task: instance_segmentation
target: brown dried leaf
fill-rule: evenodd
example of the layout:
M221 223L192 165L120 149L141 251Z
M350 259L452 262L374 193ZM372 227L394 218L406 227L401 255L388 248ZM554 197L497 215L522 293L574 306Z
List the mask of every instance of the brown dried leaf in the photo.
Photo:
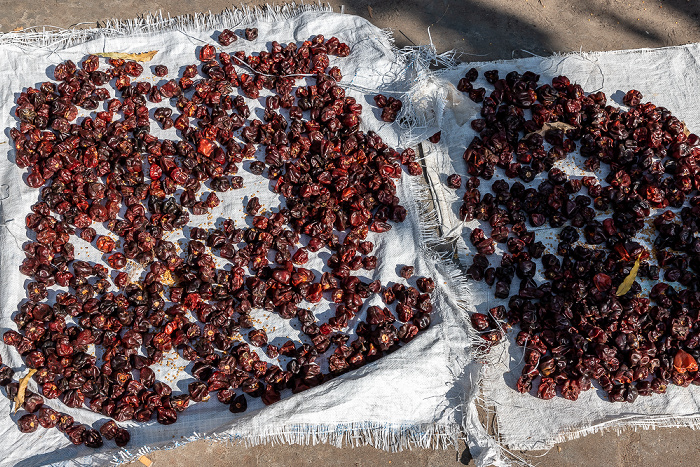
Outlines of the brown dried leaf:
M617 290L616 295L618 297L626 294L631 288L635 280L640 266L641 258L641 253L637 258L633 267L628 275L620 285Z
M118 59L131 60L139 62L147 62L152 60L158 51L154 49L154 51L145 52L137 54L129 53L114 52L102 53L96 53L95 55L107 58L113 58Z
M31 369L26 375L19 380L19 386L17 394L14 401L15 405L14 413L16 413L21 406L23 405L25 398L26 389L30 379L37 371L36 369Z
M545 123L541 129L530 133L526 135L526 138L535 133L539 134L543 136L548 130L553 129L560 129L564 131L575 128L575 127L566 123L562 122L554 122L552 123Z
M690 135L691 133L687 127L687 126L683 120L682 122L683 128L683 132L686 137Z

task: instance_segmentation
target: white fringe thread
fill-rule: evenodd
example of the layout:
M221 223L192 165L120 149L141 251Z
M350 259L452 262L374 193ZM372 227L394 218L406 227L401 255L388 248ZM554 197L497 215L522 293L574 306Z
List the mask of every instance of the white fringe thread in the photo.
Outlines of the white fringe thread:
M109 20L104 23L98 23L96 28L62 28L48 25L32 27L6 33L0 35L0 45L9 44L38 47L63 49L101 37L110 37L146 35L168 31L198 31L212 29L231 29L241 27L256 21L270 22L284 20L308 12L333 12L331 4L307 4L301 3L292 3L281 5L267 5L263 7L252 7L243 5L239 8L227 9L218 14L210 13L198 13L173 17L162 12L145 14L137 18L124 20L116 19Z
M131 450L123 449L113 456L110 465L118 465L128 463L144 455L161 450L171 450L195 441L223 442L248 446L284 444L310 445L327 444L340 448L344 446L356 447L366 445L390 452L396 452L414 448L427 449L445 449L456 446L462 430L458 425L439 425L433 424L413 425L371 423L351 423L334 425L302 424L285 425L274 427L262 427L250 433L242 434L195 434L162 446L148 446Z

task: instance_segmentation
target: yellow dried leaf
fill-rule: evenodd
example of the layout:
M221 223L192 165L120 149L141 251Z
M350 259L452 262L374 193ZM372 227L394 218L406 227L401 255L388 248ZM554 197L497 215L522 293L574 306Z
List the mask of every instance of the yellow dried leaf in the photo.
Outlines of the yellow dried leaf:
M21 406L23 405L25 398L26 389L30 379L37 371L36 369L31 369L25 376L20 379L18 391L14 401L15 403L15 407L14 412L16 413Z
M539 134L543 136L548 130L553 129L560 129L564 131L575 128L574 126L567 124L563 122L554 122L552 123L545 123L541 129L530 133L526 135L526 138L535 133Z
M682 121L683 128L683 132L686 137L690 135L691 133L687 127L684 121Z
M139 459L140 462L147 467L149 467L151 466L153 462L150 459L145 456L141 456Z
M138 62L147 62L152 60L158 51L154 50L154 51L145 52L137 54L116 52L98 53L94 54L102 57L137 61Z
M631 288L635 280L640 266L641 258L641 253L637 258L633 267L628 275L620 285L617 290L616 295L618 297L626 294Z

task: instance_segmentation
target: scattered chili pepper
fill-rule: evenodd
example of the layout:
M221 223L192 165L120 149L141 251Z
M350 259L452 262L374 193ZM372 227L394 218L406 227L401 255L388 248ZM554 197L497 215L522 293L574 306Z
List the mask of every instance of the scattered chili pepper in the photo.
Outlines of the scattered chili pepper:
M622 99L628 111L609 106L604 92L587 93L564 76L555 77L550 84L539 84L538 74L511 72L502 77L496 71L484 73L493 90L488 96L472 85L479 74L472 68L457 86L477 102L482 102L481 116L470 123L476 134L463 155L469 176L459 215L466 221L479 220L482 226L471 231L470 240L477 250L466 274L495 286L494 296L508 300L507 318L475 314L471 323L484 339L483 349L487 352L510 326L519 326L516 344L524 347L526 363L516 387L519 392L529 392L536 386L539 398L551 399L558 393L573 401L596 380L612 401L634 401L636 397L665 392L668 384L700 384L696 363L700 355L700 299L696 286L700 270L699 209L700 172L695 161L700 154L699 140L668 109L642 102L642 94L633 89ZM594 176L570 177L555 165L578 149L591 173L607 166L606 187ZM555 251L546 251L533 228L544 226L558 229L560 241ZM656 231L654 259L636 239L650 218ZM504 244L500 264L490 265L495 243ZM479 192L479 179L495 179L488 193ZM641 280L655 282L648 295L642 293ZM534 279L539 264L543 281ZM660 269L664 270L664 281L659 283ZM607 219L599 215L610 210Z
M3 342L16 348L33 368L44 399L60 398L68 407L84 407L112 418L97 431L74 422L73 417L47 410L35 396L25 398L25 410L39 410L39 419L29 414L19 419L22 431L55 426L74 443L99 448L105 438L126 446L131 435L116 423L125 421L174 423L190 401L205 402L212 392L235 413L246 411L248 398L260 396L265 404L276 403L285 387L297 393L394 351L431 324L433 279L417 278L418 289L410 285L366 283L352 272L378 266L369 233L381 234L408 215L396 194L403 164L411 174L422 171L411 148L398 153L373 132L359 130L362 106L341 87L342 70L329 65L329 55L348 56L351 48L337 39L318 36L309 41L282 45L275 41L258 55L219 52L210 44L198 50L202 79L195 81L198 65L185 66L181 77L158 85L131 80L144 72L140 64L113 56L106 71L100 70L98 57L90 56L79 67L70 61L56 65L53 81L20 93L15 113L20 125L10 130L18 167L27 169L27 185L40 190L40 198L26 218L26 229L36 233L36 241L27 242L20 271L33 279L14 319L18 329L5 332ZM286 207L261 213L261 202L253 196L245 206L253 227L237 228L230 218L211 231L193 226L183 257L165 234L182 228L220 203L218 193L243 187L243 178L237 174L244 159L253 159L259 146L264 148L264 160L250 162L250 172L271 179L274 192L284 198ZM265 330L254 328L251 311L262 307L288 319L298 319L311 343L270 346ZM194 363L188 394L176 395L150 369L173 350ZM398 320L387 307L359 324L351 341L348 326L372 294L388 295L402 311ZM78 236L105 254L108 267L75 259L74 238ZM156 103L174 101L177 114L169 107L156 107L154 118L163 128L177 128L179 141L153 137L147 102ZM322 324L303 304L324 300L337 303L335 315ZM329 248L328 271L318 277L303 265L322 248ZM286 368L261 361L255 349L236 340L245 329L250 342L273 358L281 354L289 359ZM264 88L268 90L263 121L253 118L246 98L255 99ZM147 270L144 280L132 281L124 269L130 260L140 264ZM389 97L384 120L393 120L402 103ZM0 382L13 388L11 368L0 367ZM226 29L217 37L222 45L230 45L237 37ZM54 306L46 303L50 286L59 285ZM315 85L298 85L299 75L315 75ZM111 235L98 237L92 223L103 223ZM102 365L88 349L92 344L103 350ZM323 357L329 360L330 373L323 374L318 361ZM77 123L78 108L95 112ZM169 74L165 64L154 67L156 77ZM215 255L230 263L226 269L215 266ZM257 38L256 28L244 30L248 41ZM410 279L414 268L405 266L402 276ZM242 142L232 135L240 129ZM185 318L190 311L198 321ZM97 111L103 101L107 110Z

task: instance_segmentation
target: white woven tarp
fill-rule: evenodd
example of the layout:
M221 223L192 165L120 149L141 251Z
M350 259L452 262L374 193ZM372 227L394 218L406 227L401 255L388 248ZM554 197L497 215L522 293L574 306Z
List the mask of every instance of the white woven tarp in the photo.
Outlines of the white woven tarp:
M456 89L456 84L469 68L476 67L481 77L474 87L492 88L483 78L483 71L498 70L502 78L510 71L524 72L529 70L541 75L540 83L550 83L553 77L564 75L582 86L586 93L604 91L610 105L622 106L622 98L629 89L639 90L644 96L643 101L666 107L695 133L700 132L700 114L697 109L697 90L700 86L700 44L679 47L527 58L518 60L463 64L427 78L414 92L416 100L425 102L425 110L438 109L435 129L443 130L440 144L425 144L427 172L434 190L443 237L454 239L462 264L471 265L473 252L468 235L480 222L463 223L458 216L463 190L456 191L445 186L446 177L452 173L467 174L462 155L475 134L468 123L478 117L481 107ZM693 386L685 388L670 385L667 394L638 398L635 403L610 403L603 391L595 388L582 394L575 403L559 396L546 402L530 394L520 394L514 388L522 368L523 349L517 347L514 341L515 332L510 332L508 340L478 359L486 363L483 367L480 392L475 390L470 393L465 420L466 436L478 465L487 465L499 459L502 449L486 431L496 432L498 441L509 448L520 450L546 449L556 443L607 428L671 426L700 426L700 388ZM468 286L468 299L471 311L486 312L490 307L507 302L494 299L493 289L471 280ZM603 167L598 174L587 172L579 156L555 164L571 175L596 175L602 179L607 173ZM536 229L537 239L552 247L558 243L555 229ZM477 413L477 405L486 411L495 410L495 426L484 426ZM506 176L498 170L491 182L482 181L480 189L483 194L489 190L492 182ZM546 173L537 177L531 186L537 186Z
M397 274L402 265L415 265L417 276L432 276L438 285L434 298L435 310L432 326L399 351L296 396L285 390L279 403L264 408L259 399L252 401L247 413L236 416L215 400L190 406L173 425L125 423L131 433L131 443L122 451L109 441L99 450L73 446L58 430L40 428L34 434L21 434L14 423L23 411L11 416L9 399L0 396L0 465L103 464L109 461L127 461L150 450L171 447L199 438L240 440L251 443L271 441L301 443L369 444L391 450L412 446L447 446L459 436L462 397L470 378L467 354L469 345L459 306L464 295L461 280L453 269L423 246L430 233L429 216L423 216L429 193L419 180L405 175L398 184L398 195L409 213L406 221L386 234L370 234L380 260L378 269L363 275L387 283L403 281ZM380 122L371 94L405 90L413 74L384 32L358 17L331 13L326 9L285 7L277 10L236 12L176 19L149 17L132 22L108 24L105 29L5 35L0 40L0 126L5 129L0 146L0 182L3 186L0 235L0 333L16 327L11 317L24 297L27 278L17 271L24 256L20 245L28 240L23 219L40 194L22 181L23 171L15 166L8 129L18 124L12 113L18 92L52 78L53 66L65 60L82 61L89 53L159 51L152 62L145 64L142 79L157 82L150 72L153 65L166 63L175 79L182 66L198 63L195 50L206 43L215 43L216 32L228 27L240 34L243 27L256 26L260 37L252 43L241 39L222 50L254 52L265 49L271 40L300 42L321 33L348 43L353 51L346 59L331 58L345 74L341 84L350 86L348 92L363 105L363 128L376 130L389 145L402 149L411 142L401 136L399 125ZM238 226L244 226L243 200L256 195L267 210L280 204L267 179L250 174L244 162L239 173L244 179L244 189L221 194L222 204L208 216L192 217L191 225L218 226L223 218L233 218ZM254 309L257 326L266 328L271 342L279 345L290 337L299 341L301 334L296 324ZM193 381L185 361L173 355L157 371L158 378L170 384L175 394L187 391L187 384ZM69 409L56 399L46 402L53 408L73 414L77 421L98 428L107 419L86 409ZM21 376L27 371L15 349L0 344L1 359ZM95 248L74 237L77 258L102 261ZM334 315L327 301L312 308L321 322ZM324 262L314 256L308 266L320 275ZM162 132L153 122L152 131L159 137L177 138L174 131ZM169 238L182 241L187 237L178 232ZM259 102L252 114L261 114ZM38 391L33 380L29 388Z

